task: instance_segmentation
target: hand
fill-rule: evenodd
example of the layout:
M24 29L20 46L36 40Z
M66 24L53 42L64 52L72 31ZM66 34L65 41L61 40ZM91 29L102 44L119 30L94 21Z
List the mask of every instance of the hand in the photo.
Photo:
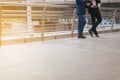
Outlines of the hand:
M87 6L90 6L91 4L92 3L87 3Z
M93 5L89 6L92 8L96 8L97 7Z

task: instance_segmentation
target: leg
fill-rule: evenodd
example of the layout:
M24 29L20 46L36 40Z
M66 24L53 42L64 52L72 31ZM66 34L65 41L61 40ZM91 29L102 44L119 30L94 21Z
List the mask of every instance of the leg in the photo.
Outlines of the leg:
M95 20L96 16L95 18L95 13L91 13L90 16L91 16L92 26L90 30L93 31L94 31L95 24Z
M94 27L95 23L95 13L94 12L90 14L92 22L92 27L88 30L90 35L91 35L92 38L93 36L94 29L95 25Z
M99 11L99 9L96 13L95 18L96 16L97 21L95 22L94 29L94 34L97 36L95 37L99 37L98 33L96 29L99 24L100 24L102 20L101 15Z
M81 35L83 38L83 29L86 23L86 20L84 14L77 14L78 16L78 39Z

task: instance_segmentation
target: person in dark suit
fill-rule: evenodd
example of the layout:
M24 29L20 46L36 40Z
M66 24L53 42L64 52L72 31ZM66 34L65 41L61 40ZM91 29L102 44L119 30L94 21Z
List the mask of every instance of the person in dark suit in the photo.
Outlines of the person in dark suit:
M83 34L83 30L86 23L85 12L85 10L88 0L76 0L76 11L78 19L78 38L86 38Z
M97 38L98 37L99 37L98 33L96 29L99 23L101 23L102 19L101 15L98 4L100 4L100 0L89 0L89 4L90 2L91 4L92 5L88 6L88 11L90 14L92 22L92 27L88 30L90 35L93 37L93 32Z

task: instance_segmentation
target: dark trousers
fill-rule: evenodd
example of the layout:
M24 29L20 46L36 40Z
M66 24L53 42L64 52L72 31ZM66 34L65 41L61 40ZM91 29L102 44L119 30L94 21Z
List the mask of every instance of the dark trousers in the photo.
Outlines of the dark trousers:
M99 23L101 23L102 19L101 15L99 11L99 9L96 9L92 10L90 14L92 22L92 26L90 30L93 32L95 33L93 34L98 34L97 30L96 29Z
M86 23L86 20L84 14L77 14L78 18L78 36L84 35L83 34L83 30Z

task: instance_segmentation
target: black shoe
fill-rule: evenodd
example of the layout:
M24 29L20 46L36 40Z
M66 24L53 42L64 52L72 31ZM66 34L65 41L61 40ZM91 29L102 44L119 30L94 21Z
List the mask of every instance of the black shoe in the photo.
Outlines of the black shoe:
M79 35L78 38L82 38L85 39L86 37L82 35Z
M90 30L88 30L89 33L92 38L93 36L93 32Z
M99 37L98 33L94 35L97 37Z

